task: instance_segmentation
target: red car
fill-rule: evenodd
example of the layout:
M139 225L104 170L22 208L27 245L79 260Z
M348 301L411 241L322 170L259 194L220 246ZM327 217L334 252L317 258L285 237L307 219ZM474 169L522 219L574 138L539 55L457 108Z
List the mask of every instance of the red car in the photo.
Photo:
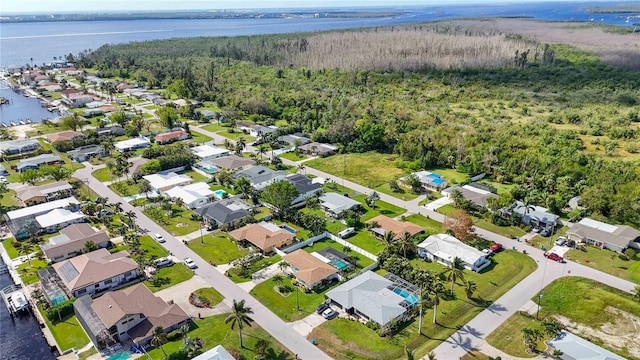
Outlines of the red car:
M559 262L563 262L563 258L560 256L554 253L550 253L546 252L545 251L544 256L551 260Z
M502 245L503 244L495 243L490 247L490 250L494 253L496 253L502 251L504 249Z

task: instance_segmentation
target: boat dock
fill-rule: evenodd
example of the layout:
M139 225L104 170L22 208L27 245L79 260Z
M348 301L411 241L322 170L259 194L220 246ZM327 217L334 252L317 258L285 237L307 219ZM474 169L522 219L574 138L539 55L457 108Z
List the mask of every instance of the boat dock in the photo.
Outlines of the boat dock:
M21 284L17 285L11 285L4 288L0 290L0 294L5 305L9 311L9 314L13 316L14 315L29 312L30 308L30 304L27 298L26 293Z

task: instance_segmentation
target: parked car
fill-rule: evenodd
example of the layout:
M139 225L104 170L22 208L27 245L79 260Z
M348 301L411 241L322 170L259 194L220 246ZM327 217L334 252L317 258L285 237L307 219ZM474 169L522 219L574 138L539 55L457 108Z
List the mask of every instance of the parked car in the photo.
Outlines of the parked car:
M551 260L559 262L563 262L563 258L557 254L555 253L546 252L545 251L544 256Z
M322 315L325 319L329 320L333 319L338 316L338 313L332 309L331 308L327 308L322 314Z
M9 182L4 176L0 176L0 182L1 182L6 185L10 184L9 183Z
M565 237L561 236L555 241L555 245L562 246L566 244L567 243L567 239Z
M500 252L500 251L504 250L504 248L502 244L498 243L493 243L495 244L491 245L490 250L494 253Z
M187 257L183 259L183 264L187 266L188 268L192 269L196 269L197 267L197 266L193 260Z
M168 266L173 265L173 261L168 257L161 257L163 258L159 258L154 261L154 265L158 268L164 267Z
M166 241L162 235L156 233L154 236L155 240L159 242L160 243L164 243Z
M348 228L343 230L338 233L338 236L343 239L351 235L355 232L355 228L354 227L350 227Z
M316 313L318 314L322 314L325 310L329 309L329 305L325 303L321 303L316 309Z

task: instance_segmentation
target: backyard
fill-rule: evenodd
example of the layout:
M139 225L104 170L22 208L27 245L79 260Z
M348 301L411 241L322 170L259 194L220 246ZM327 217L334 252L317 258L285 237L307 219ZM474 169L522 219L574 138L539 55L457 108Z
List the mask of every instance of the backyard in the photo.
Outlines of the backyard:
M293 291L283 294L275 290L278 285L272 278L259 284L251 290L250 294L282 319L287 322L301 319L312 313L319 304L324 301L324 294L328 288L323 291L306 293L296 286L292 284L292 280L285 275L281 286L290 288ZM299 307L295 306L299 303Z
M80 325L75 315L64 318L62 321L53 323L44 317L47 325L54 337L61 351L73 348L77 350L85 346L90 342L83 329ZM39 312L43 313L42 308Z
M188 247L198 254L203 259L207 261L211 261L216 264L226 264L231 262L248 254L248 249L240 248L238 246L227 234L220 232L219 233L204 235L201 242L199 237L188 242Z
M438 324L432 324L433 313L431 308L426 310L422 335L418 335L418 318L414 319L400 329L398 334L388 337L379 337L376 332L357 322L338 319L327 322L315 328L308 338L315 338L319 347L334 359L397 359L404 356L404 347L415 349L417 358L424 356L452 334L461 326L465 324L533 271L536 266L535 262L527 256L517 252L506 250L494 256L494 263L479 274L464 270L465 279L475 281L478 289L471 299L467 299L462 286L455 286L456 300L442 300L438 308ZM442 265L424 262L420 260L411 260L412 265L439 273L445 269Z
M331 247L343 253L345 253L343 250L344 246L336 242L329 239L323 239L313 243L311 246L307 246L302 249L310 253L319 251L327 247ZM363 255L353 252L347 254L351 259L355 260L357 267L364 268L374 263L375 261Z
M33 284L39 281L37 274L38 270L46 268L49 264L45 261L37 259L32 259L20 265L19 265L17 269L20 276L25 285Z
M9 258L13 259L19 256L19 252L18 251L13 245L13 244L15 240L14 238L7 238L2 241L3 246L9 257Z

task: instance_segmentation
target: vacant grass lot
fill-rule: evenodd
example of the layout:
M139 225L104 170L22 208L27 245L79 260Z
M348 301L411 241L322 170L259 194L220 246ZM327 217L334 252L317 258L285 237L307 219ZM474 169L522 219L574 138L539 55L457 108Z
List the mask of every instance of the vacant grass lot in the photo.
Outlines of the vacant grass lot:
M529 328L542 330L541 323L527 316L517 313L513 315L486 338L488 343L512 356L530 358L537 356L537 354L531 354L527 352L528 348L524 343L524 339L521 331L524 327ZM543 340L536 342L536 352L541 352L545 350L546 345Z
M442 223L422 215L418 214L413 214L406 217L406 220L410 222L425 228L425 231L430 234L436 234L444 232L442 228Z
M593 246L588 246L586 253L579 250L569 250L563 258L574 261L579 263L624 279L640 284L640 251L636 251L633 259L624 261L620 258L618 253L608 250L601 249Z
M359 323L340 319L329 321L315 328L308 338L315 338L320 348L335 359L399 359L404 357L404 347L416 350L416 358L424 356L457 330L457 327L465 324L533 271L536 266L535 262L527 256L517 252L506 250L494 256L495 265L490 266L480 274L464 270L465 278L477 282L478 288L472 299L467 299L462 286L455 286L456 300L442 300L438 309L438 326L432 323L433 313L431 309L426 311L422 335L418 335L418 319L416 318L410 322L397 334L390 337L380 337L372 330ZM428 263L413 259L412 264L438 272L444 271L444 267L435 263Z
M191 219L191 215L195 212L191 210L187 210L183 208L179 209L177 206L173 205L173 208L181 211L174 216L170 216L165 213L167 212L162 212L162 222L158 222L153 216L150 216L150 207L142 211L147 215L147 216L174 236L181 236L186 235L198 230L200 225L200 221L195 221Z
M62 351L73 348L78 349L82 348L90 342L83 329L80 325L75 315L63 319L59 322L52 323L43 315L44 318L47 325L51 331L58 345ZM44 313L41 308L41 313Z
M412 200L416 198L421 195L409 190L399 181L400 188L401 186L400 191L393 191L390 186L388 182L375 187L373 189L380 193L382 193L404 200Z
M188 280L194 276L193 271L185 265L181 263L178 263L171 266L162 268L158 270L155 276L159 278L165 278L169 280L163 283L158 286L154 286L151 280L147 280L143 283L153 292L156 292L167 288L180 283L184 281Z
M492 223L488 220L472 216L473 221L475 226L501 235L507 237L514 239L517 237L520 237L526 234L524 230L518 227L512 226L500 226ZM456 209L450 204L441 207L437 209L437 212L441 213L448 216Z
M240 248L236 245L235 241L230 238L227 234L219 232L215 234L210 234L203 236L202 241L199 238L189 241L188 246L202 258L207 261L211 261L216 264L226 264L231 262L248 254L248 249Z
M367 195L361 194L351 198L362 203L362 207L365 211L364 215L361 218L362 221L366 221L370 219L379 215L384 215L391 218L401 215L407 211L406 209L399 207L381 200L377 201L375 204L375 208L372 208L366 205L366 201Z
M195 143L200 144L208 142L213 140L212 138L196 131L192 130L191 131L191 141Z
M324 158L318 158L304 163L306 167L311 167L354 182L370 188L374 188L384 184L388 184L390 180L399 178L405 174L403 170L396 167L394 162L398 155L386 154L382 154L375 152L368 152L360 154L344 154L336 155Z
M237 328L231 329L230 325L223 322L228 315L218 315L195 321L188 336L193 339L198 338L202 339L204 342L203 352L209 350L217 345L221 345L230 352L234 352L240 354L247 359L253 359L255 355L253 350L257 341L263 339L268 341L272 350L267 357L268 359L279 360L293 359L293 355L291 354L280 344L258 325L254 323L250 326L243 327L243 343L244 347L240 348ZM173 340L163 345L163 349L167 354L171 354L183 348L183 341L180 336L176 336ZM149 351L149 355L153 359L163 359L163 352L159 348L155 348Z
M306 293L292 285L291 278L285 277L282 284L284 286L291 286L295 290L287 294L283 295L276 291L276 284L273 280L273 278L261 283L252 289L250 293L259 301L282 319L286 321L293 321L301 319L314 312L316 307L324 300L324 293L327 291ZM299 308L296 305L298 300Z
M135 182L131 181L124 180L108 185L111 190L120 195L125 197L135 195L140 193L139 187Z

